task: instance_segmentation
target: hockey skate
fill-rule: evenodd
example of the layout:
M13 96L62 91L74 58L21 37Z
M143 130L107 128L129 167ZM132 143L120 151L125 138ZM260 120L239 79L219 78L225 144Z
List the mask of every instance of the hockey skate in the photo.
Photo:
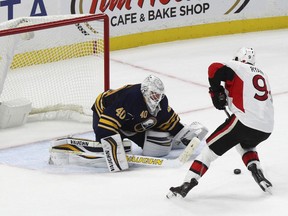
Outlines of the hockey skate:
M263 174L262 170L258 169L255 163L252 163L252 164L248 166L248 170L251 171L252 175L254 179L260 187L264 192L269 192L270 194L272 193L271 189L272 187L272 183L265 178Z
M197 185L198 185L198 181L194 178L189 182L184 182L181 186L177 187L171 187L169 193L165 196L169 199L173 197L177 197L181 196L182 198L186 197L186 196L191 189Z

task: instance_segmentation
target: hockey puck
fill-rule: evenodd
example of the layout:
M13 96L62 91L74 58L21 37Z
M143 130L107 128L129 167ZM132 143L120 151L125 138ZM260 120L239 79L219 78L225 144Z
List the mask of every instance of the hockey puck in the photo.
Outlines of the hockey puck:
M237 169L239 168L235 169L234 170L234 174L238 175L239 174L241 173L241 169Z

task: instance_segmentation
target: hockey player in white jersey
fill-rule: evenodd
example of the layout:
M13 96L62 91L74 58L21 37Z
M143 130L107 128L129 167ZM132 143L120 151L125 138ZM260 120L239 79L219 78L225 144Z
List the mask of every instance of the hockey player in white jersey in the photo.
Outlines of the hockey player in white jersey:
M234 59L226 63L212 63L208 69L208 78L210 86L209 91L214 106L220 110L225 110L227 105L232 115L214 131L206 140L207 145L192 163L182 185L178 187L171 187L169 192L167 198L178 196L185 197L192 188L197 185L199 180L207 171L212 161L234 147L238 150L246 167L251 173L256 182L264 192L270 192L272 185L270 181L266 179L261 168L256 146L268 138L272 133L274 122L274 110L270 87L266 74L260 69L255 66L255 51L251 48L242 47L236 54ZM225 88L220 84L225 83Z

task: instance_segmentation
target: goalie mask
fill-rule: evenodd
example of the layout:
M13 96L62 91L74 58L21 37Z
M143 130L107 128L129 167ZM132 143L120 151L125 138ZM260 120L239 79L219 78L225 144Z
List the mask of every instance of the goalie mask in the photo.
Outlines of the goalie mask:
M161 109L160 107L160 103L161 101L164 97L164 86L161 80L158 78L152 75L150 75L142 82L141 87L141 91L145 100L148 110L151 115L156 116Z
M242 62L248 64L246 63L253 65L255 65L255 51L251 48L242 47L235 55L234 59L233 60Z

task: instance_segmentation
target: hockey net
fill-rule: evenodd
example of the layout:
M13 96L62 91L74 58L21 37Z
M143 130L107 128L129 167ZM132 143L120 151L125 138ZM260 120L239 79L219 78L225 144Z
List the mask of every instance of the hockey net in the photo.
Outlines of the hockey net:
M91 121L92 113L91 108L97 95L104 90L109 89L109 20L106 14L100 14L96 15L68 15L37 17L27 17L11 20L0 24L0 102L12 100L18 98L24 98L32 102L32 110L29 114L28 121L43 120L66 120Z

